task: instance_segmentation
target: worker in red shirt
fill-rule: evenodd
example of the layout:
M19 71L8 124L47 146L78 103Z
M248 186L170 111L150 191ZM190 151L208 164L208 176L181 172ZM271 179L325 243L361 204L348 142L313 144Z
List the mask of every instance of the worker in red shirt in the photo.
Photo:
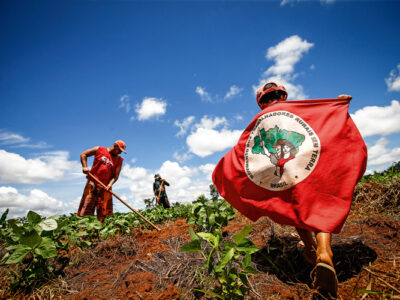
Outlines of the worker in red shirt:
M82 167L82 171L85 175L89 173L89 169L87 166L87 157L94 156L94 161L90 173L102 182L107 188L106 190L97 183L88 175L87 178L87 182L84 191L77 214L79 216L94 215L95 209L97 209L97 217L100 222L103 222L106 216L113 214L112 195L110 192L114 183L118 180L123 160L120 156L121 152L125 152L126 144L121 140L116 140L112 146L108 148L99 146L86 150L80 155Z
M338 284L333 262L333 253L331 247L331 242L332 234L329 232L311 232L302 228L296 228L301 240L297 245L304 259L311 265L317 265L314 269L315 274L312 287L319 292L323 299L337 299ZM288 94L284 86L274 82L270 82L265 84L258 89L256 97L258 105L262 110L273 104L287 99ZM282 139L273 146L275 148L282 147L278 152L280 157L277 157L270 161L276 165L275 175L281 177L284 171L284 164L295 157L296 150L291 143ZM339 95L338 98L347 99L352 99L351 95Z

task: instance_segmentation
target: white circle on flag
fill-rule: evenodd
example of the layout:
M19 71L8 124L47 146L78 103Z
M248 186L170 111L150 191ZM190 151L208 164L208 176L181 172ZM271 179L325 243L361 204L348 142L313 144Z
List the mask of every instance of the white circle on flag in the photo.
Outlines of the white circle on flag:
M267 112L259 117L252 131L246 144L245 155L245 171L249 179L259 186L271 191L280 191L289 189L309 176L317 165L321 150L320 140L314 130L300 117L290 112L284 111Z

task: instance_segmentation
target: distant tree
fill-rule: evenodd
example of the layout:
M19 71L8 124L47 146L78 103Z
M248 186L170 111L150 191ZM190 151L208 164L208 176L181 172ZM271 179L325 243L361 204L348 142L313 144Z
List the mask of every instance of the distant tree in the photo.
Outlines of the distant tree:
M155 207L154 198L153 199L147 198L143 200L145 201L144 202L146 206L146 209L151 209Z
M210 184L209 186L211 199L213 200L217 200L219 196L219 194L214 184Z

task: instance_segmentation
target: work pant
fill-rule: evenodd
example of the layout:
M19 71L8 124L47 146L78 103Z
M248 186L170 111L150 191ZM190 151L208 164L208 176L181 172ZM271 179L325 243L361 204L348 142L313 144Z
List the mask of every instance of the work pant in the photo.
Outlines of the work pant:
M164 208L170 208L170 204L168 198L166 194L162 195L161 195L159 200L158 205L163 205Z
M100 222L103 222L106 216L113 214L112 195L109 191L104 190L103 188L98 187L97 188L93 182L88 180L85 187L84 191L77 214L79 216L94 215L95 209L97 209L97 217Z

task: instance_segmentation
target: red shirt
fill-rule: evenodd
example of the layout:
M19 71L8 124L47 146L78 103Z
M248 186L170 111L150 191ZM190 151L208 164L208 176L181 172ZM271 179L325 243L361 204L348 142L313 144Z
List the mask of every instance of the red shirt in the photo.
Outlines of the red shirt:
M94 160L93 165L90 172L95 176L103 183L107 186L110 181L114 176L117 168L122 165L123 158L119 156L113 157L108 151L107 147L99 147L96 152ZM86 178L91 179L89 176Z

